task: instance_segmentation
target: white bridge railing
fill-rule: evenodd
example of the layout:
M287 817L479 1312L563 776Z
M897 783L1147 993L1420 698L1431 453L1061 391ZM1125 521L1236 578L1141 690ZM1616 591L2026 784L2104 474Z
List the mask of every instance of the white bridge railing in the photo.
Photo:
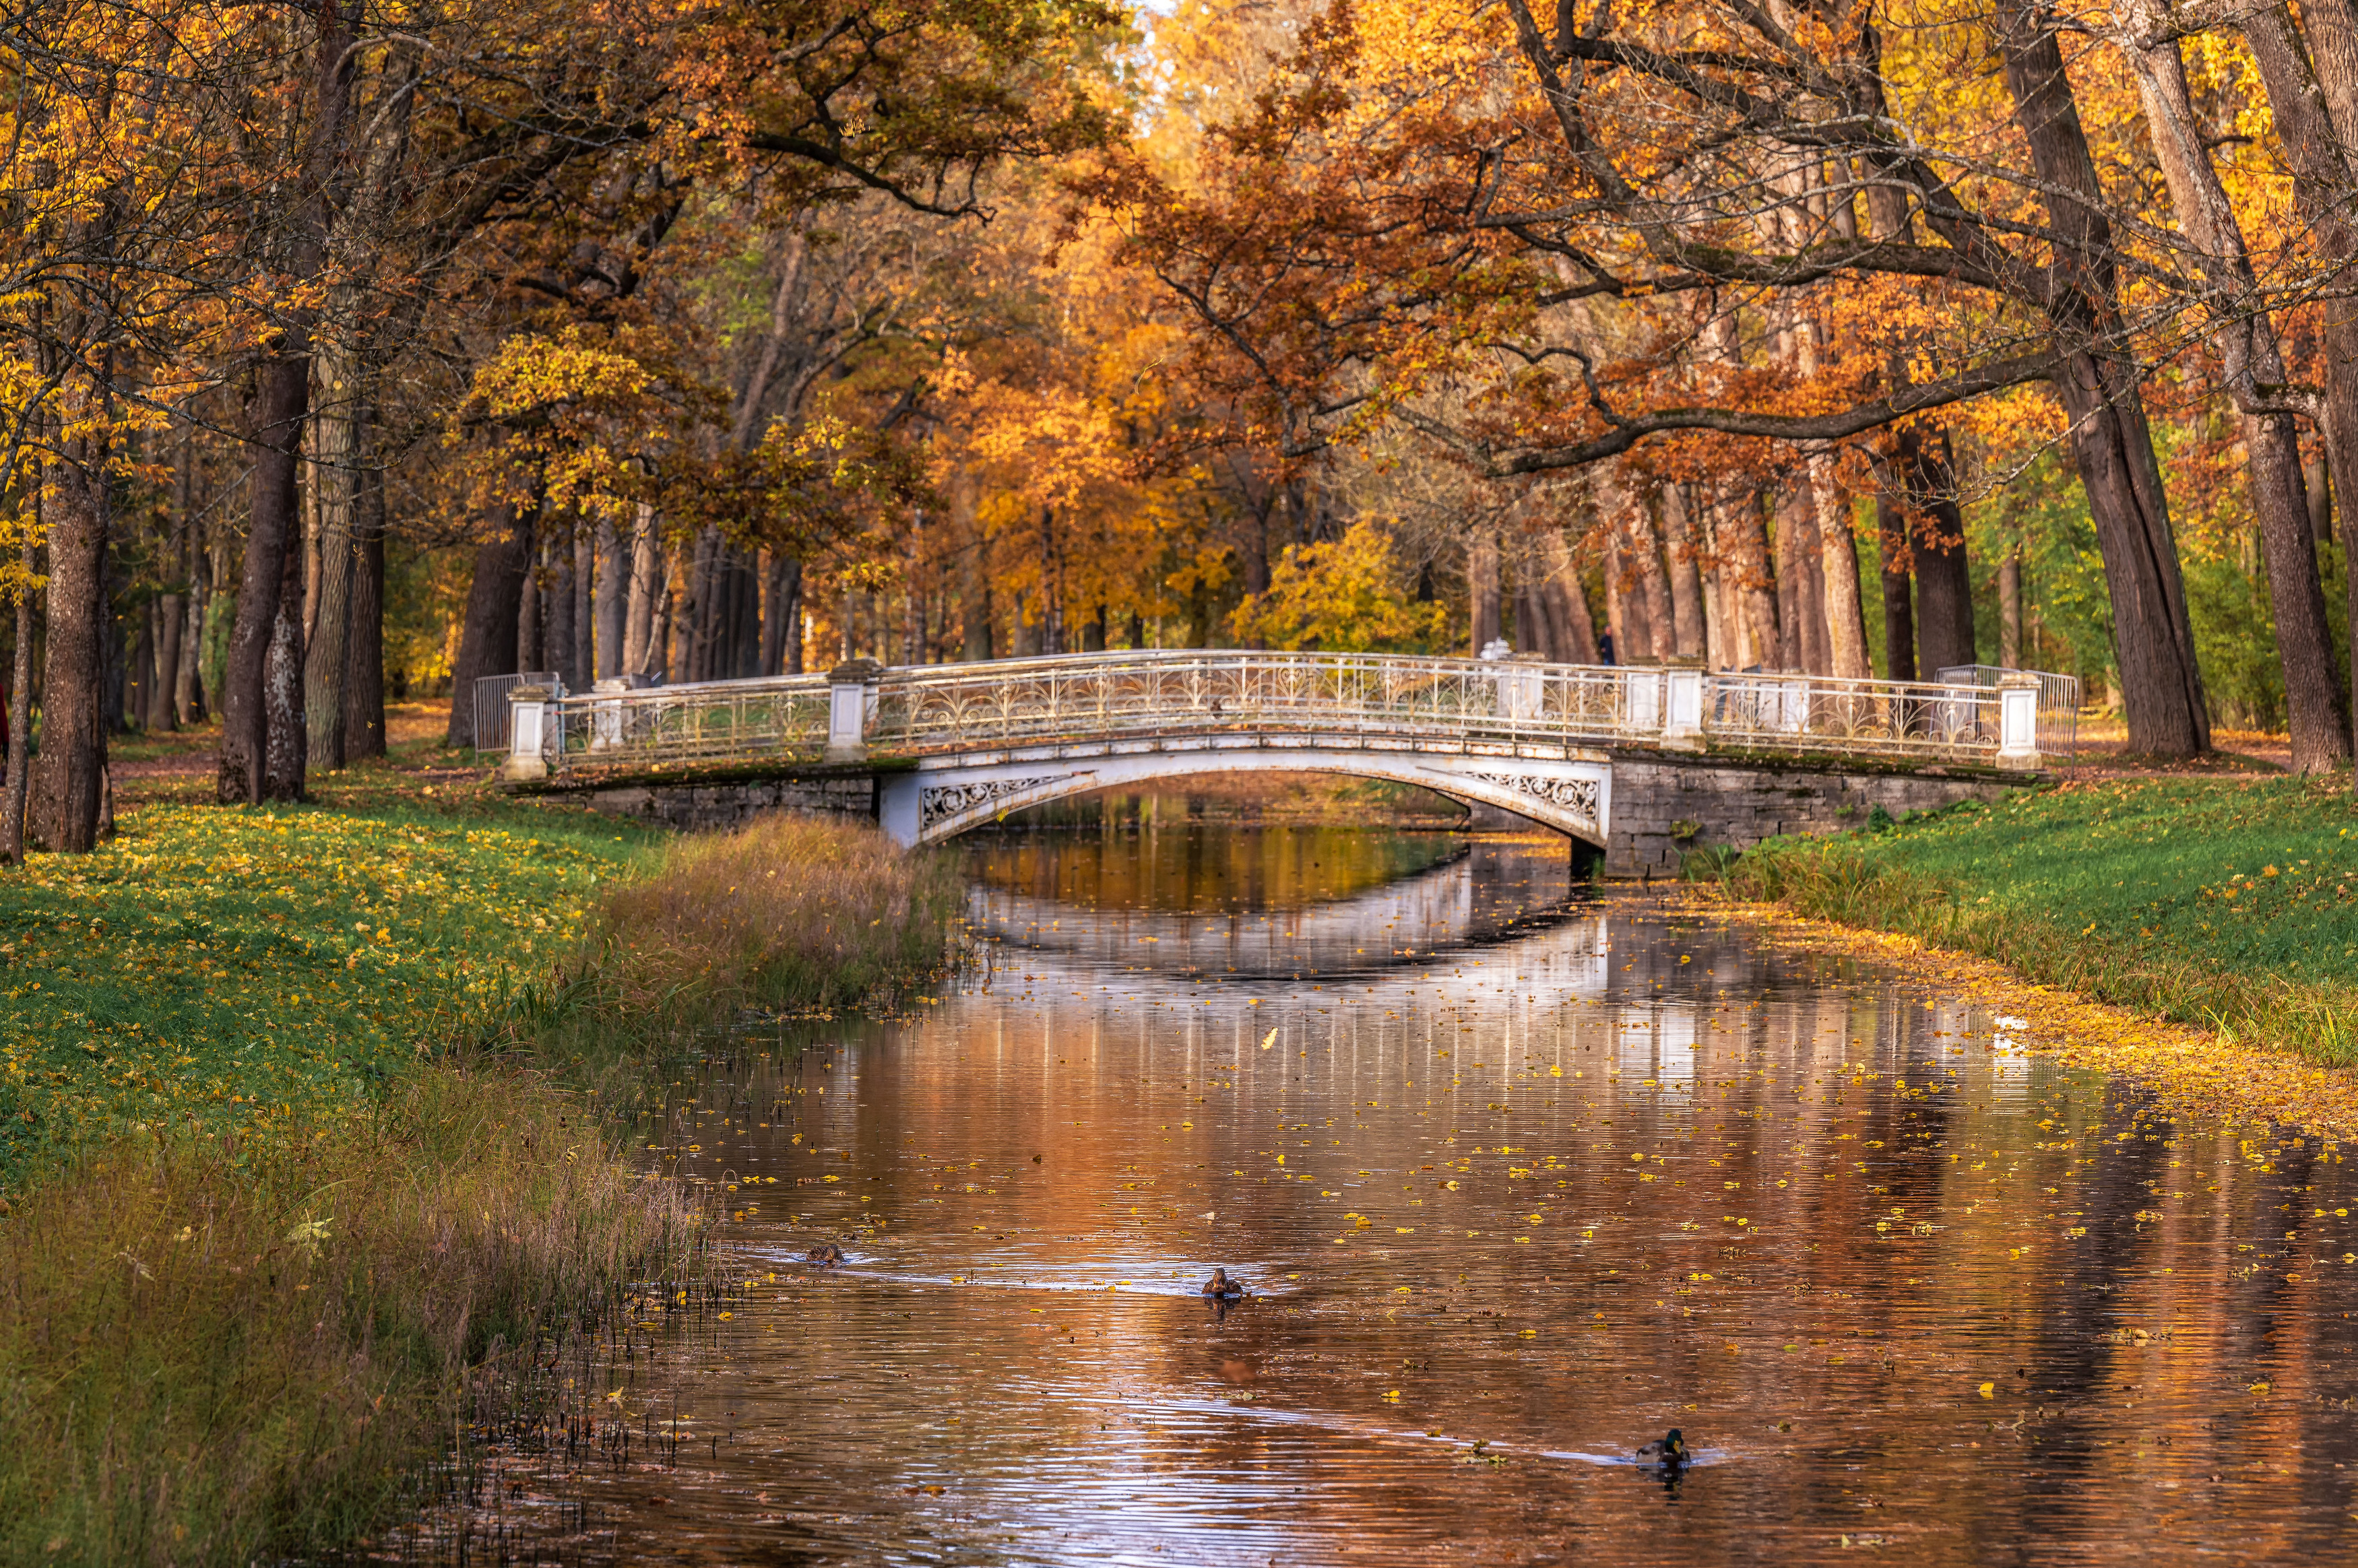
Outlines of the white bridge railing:
M1595 666L1348 654L1162 649L896 668L857 660L826 675L630 688L612 681L583 695L528 685L514 692L510 779L829 761L1252 733L1323 738L1357 746L1428 751L1635 746L1795 752L2036 767L2039 760L2040 679L2026 673L1995 686L1844 680L1795 675L1720 674L1687 666Z

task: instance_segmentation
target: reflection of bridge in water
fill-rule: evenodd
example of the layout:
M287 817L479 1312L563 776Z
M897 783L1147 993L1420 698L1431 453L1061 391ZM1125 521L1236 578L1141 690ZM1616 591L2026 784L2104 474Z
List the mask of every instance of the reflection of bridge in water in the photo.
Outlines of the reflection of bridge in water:
M1618 668L1382 655L1180 650L1120 652L892 669L857 660L827 675L637 688L609 681L585 695L523 686L513 694L512 749L503 774L513 787L623 793L747 786L746 806L869 811L902 843L934 842L1064 796L1212 773L1315 771L1391 780L1506 810L1598 848L1614 843L1617 792L1687 793L1711 769L1788 766L1819 776L2017 773L2038 766L2042 691L2036 676L2009 676L1997 687L1844 680L1672 667ZM1729 842L1808 827L1772 797L1807 793L1787 783L1725 814ZM1649 799L1640 827L1666 839L1681 814L1714 829L1704 803ZM1893 796L1903 810L1957 797L1952 790ZM1862 805L1857 789L1811 785L1818 795Z
M1446 957L1488 946L1547 925L1587 916L1565 903L1569 891L1562 861L1510 844L1476 843L1426 869L1364 892L1298 907L1188 910L1096 908L1086 920L1074 920L1075 905L1062 899L979 881L969 893L969 918L984 936L1014 948L1129 977L1139 972L1187 981L1325 977L1357 979L1429 967Z

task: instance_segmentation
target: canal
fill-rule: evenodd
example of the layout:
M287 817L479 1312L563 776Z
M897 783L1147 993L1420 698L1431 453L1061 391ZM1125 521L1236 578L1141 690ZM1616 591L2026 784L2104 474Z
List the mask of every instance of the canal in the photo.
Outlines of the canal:
M536 1459L492 1505L515 1553L587 1562L862 1563L1815 1563L1880 1550L1897 1562L1974 1563L2337 1557L2353 1539L2354 1199L2340 1152L2288 1130L2172 1122L2129 1083L2055 1064L2001 1011L1628 890L1574 895L1559 843L1331 829L1196 826L1156 832L1011 834L970 844L971 914L987 962L897 1022L773 1032L672 1093L644 1157L719 1189L741 1298L597 1379L596 1409L673 1443L617 1464ZM1675 1478L1630 1463L1636 1447L1678 1427L1699 1456ZM1217 1265L1253 1292L1225 1309L1197 1292ZM823 1242L848 1253L840 1270L801 1260Z

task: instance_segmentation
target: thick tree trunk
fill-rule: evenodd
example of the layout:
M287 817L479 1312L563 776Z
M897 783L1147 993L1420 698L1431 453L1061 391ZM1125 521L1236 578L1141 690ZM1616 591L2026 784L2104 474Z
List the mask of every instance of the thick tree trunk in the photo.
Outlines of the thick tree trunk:
M1549 601L1550 618L1561 630L1556 657L1570 662L1593 665L1600 661L1594 622L1568 544L1560 529L1545 529L1540 543L1542 592Z
M1818 559L1815 576L1823 608L1821 619L1825 642L1824 672L1843 679L1869 679L1873 673L1867 648L1849 499L1837 481L1833 455L1818 449L1805 458L1806 488L1812 513ZM1813 316L1799 320L1792 336L1800 373L1813 378L1823 360L1822 326ZM1895 229L1905 222L1902 214L1885 214L1880 222Z
M223 804L258 804L265 796L265 759L269 719L265 696L265 676L284 582L298 513L297 487L297 447L308 397L308 359L281 352L261 366L254 424L250 518L222 694L223 724L218 794Z
M1878 544L1884 613L1886 654L1885 679L1909 682L1918 678L1912 593L1911 557L1909 523L1903 505L1894 499L1888 485L1877 497Z
M782 675L784 670L790 610L794 608L787 580L794 563L781 552L765 547L759 554L762 576L760 676L767 677Z
M1811 671L1811 642L1823 642L1823 625L1812 626L1815 596L1803 564L1814 559L1814 514L1803 486L1790 483L1778 487L1772 558L1777 594L1778 642L1772 662L1777 668L1789 671Z
M316 362L324 400L314 419L314 476L319 493L319 601L308 617L311 630L302 675L308 767L321 771L340 770L346 763L344 683L349 664L355 501L362 456L359 436L368 416L359 392L360 365L347 345L332 336L322 338Z
M12 679L8 698L5 781L0 781L0 863L22 864L27 845L26 820L30 781L30 741L37 601L28 591L15 605ZM27 582L35 576L38 561L37 529L26 531L19 546L19 564ZM37 494L34 500L37 524L43 506Z
M566 630L563 677L570 690L589 690L598 678L598 640L596 600L599 565L594 538L587 525L577 517L573 524L569 541L557 547L566 563L558 590L564 601L558 610ZM614 659L622 664L625 648L615 649Z
M1704 657L1707 650L1707 617L1699 567L1701 546L1689 487L1680 484L1664 485L1660 492L1663 551L1671 607L1671 656L1689 659Z
M175 698L176 677L179 664L182 628L185 619L183 594L169 591L159 595L153 604L154 641L154 666L143 723L152 731L169 731L178 728Z
M2350 756L2349 728L2336 674L2294 420L2269 407L2288 378L2271 322L2247 303L2260 293L2238 217L2213 165L2195 114L2174 23L2148 0L2125 0L2116 12L2116 40L2136 69L2147 122L2178 221L2202 276L2226 388L2242 412L2250 494L2267 563L2278 654L2286 687L2294 772L2307 773L2331 770Z
M2346 0L2306 0L2300 10L2306 42L2286 5L2263 5L2240 14L2241 26L2267 94L2277 138L2293 170L2296 199L2326 263L2345 269L2358 262L2358 235L2344 208L2354 173L2347 152L2358 132L2358 16ZM2337 290L2322 301L2326 374L2321 424L2326 438L2330 493L2337 501L2358 494L2358 301ZM2350 568L2351 531L2344 526L2345 579L2353 626L2358 626L2358 570ZM2358 695L2358 636L2352 637L2350 690Z
M578 641L576 611L576 548L561 539L549 546L550 578L546 592L548 622L544 634L549 667L570 692L584 689L577 659Z
M2017 548L2009 551L2000 564L1998 581L2000 622L2000 645L1999 663L2005 669L2022 668L2023 637L2021 557Z
M654 674L662 658L662 649L653 644L656 601L665 588L659 572L654 515L652 506L642 503L636 509L633 531L622 656L624 673Z
M653 601L647 657L649 662L647 672L669 680L675 678L678 668L673 630L679 596L676 575L676 550L667 547L657 580L659 587Z
M311 348L309 315L298 312L286 321L259 373L254 432L249 530L225 678L223 736L217 793L224 803L258 802L267 795L292 799L301 794L301 737L272 737L272 716L300 725L299 618L295 624L297 665L287 674L294 699L267 688L273 648L283 646L278 614L291 577L297 618L302 572L297 468L308 401ZM350 89L356 64L353 10L326 8L315 51L315 99L301 180L291 214L272 213L272 223L287 222L293 233L286 258L287 275L307 281L317 277L325 265L330 186L347 138ZM297 773L290 784L268 764L272 753L293 757Z
M2162 480L2138 389L2138 367L2110 341L2118 326L2116 260L2104 189L2098 178L2058 45L2052 16L2039 5L2012 5L2001 16L1998 40L2008 82L2039 176L2056 195L2047 200L2049 221L2060 238L2052 248L2047 310L2061 341L2076 351L2053 381L2071 424L2071 438L2105 569L2130 748L2149 754L2189 757L2210 750L2210 727Z
M1466 568L1469 599L1471 656L1478 657L1501 635L1502 614L1500 594L1498 545L1494 532L1487 527L1476 529L1469 537Z
M2246 413L2243 420L2250 490L2265 557L2281 670L2286 685L2292 771L2302 775L2332 771L2350 758L2350 732L2336 668L2299 460L2299 435L2291 416Z
M353 557L343 692L343 741L347 762L386 754L383 620L384 576L384 474L379 462L367 460L362 463L353 517Z
M1731 494L1721 508L1725 558L1722 568L1728 576L1737 619L1735 655L1738 668L1776 665L1782 639L1778 612L1777 585L1770 575L1762 493L1746 488Z
M105 570L109 529L109 498L102 454L75 440L51 471L52 503L48 511L49 575L46 657L42 681L42 735L27 806L27 837L53 851L80 853L96 847L105 802L107 752L104 690L107 676Z
M279 604L266 658L265 686L265 733L264 799L291 803L305 798L308 744L304 696L303 592L305 564L300 551L286 551Z
M1849 501L1833 473L1833 459L1815 455L1810 460L1812 497L1815 505L1831 673L1839 679L1871 679L1873 672L1866 633L1859 569Z
M458 655L453 665L451 705L445 738L450 746L475 746L473 684L481 676L515 673L514 657L520 594L530 559L535 524L529 514L504 509L492 519L495 531L477 550Z
M548 673L544 610L546 594L545 579L546 546L536 540L534 559L528 559L526 572L519 591L515 669L521 673Z
M611 521L601 516L596 525L594 539L596 574L591 594L595 618L595 672L598 679L612 679L625 673L626 622L629 608L628 589L630 563L623 558L620 541Z
M1642 655L1659 660L1674 654L1674 614L1670 576L1665 567L1663 542L1657 520L1657 509L1663 503L1660 491L1640 499L1628 514L1630 528L1627 539L1633 555L1636 581L1643 609L1646 642Z
M777 562L775 581L779 599L780 648L776 670L784 676L804 674L804 612L803 564L799 558L788 557Z
M1935 680L1939 669L1977 663L1970 580L1963 517L1956 500L1953 470L1945 427L1927 433L1911 426L1898 432L1893 465L1909 525L1909 555L1913 567L1918 679Z

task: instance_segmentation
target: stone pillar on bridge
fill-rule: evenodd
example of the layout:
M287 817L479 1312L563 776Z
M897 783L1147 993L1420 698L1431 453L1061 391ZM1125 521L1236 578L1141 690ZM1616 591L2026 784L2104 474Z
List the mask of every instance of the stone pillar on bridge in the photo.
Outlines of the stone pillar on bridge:
M1704 749L1704 671L1702 660L1666 660L1664 664L1661 743L1668 748L1698 751Z
M864 729L876 702L876 686L885 668L874 659L858 658L839 664L829 672L829 723L824 760L828 762L857 762L868 760Z
M504 782L532 782L548 777L549 705L556 694L554 687L534 684L519 686L510 690L510 749L499 773Z
M2016 673L2002 676L1999 685L1999 745L1995 760L1998 767L2012 770L2036 769L2040 762L2037 732L2037 714L2040 683L2036 674Z

